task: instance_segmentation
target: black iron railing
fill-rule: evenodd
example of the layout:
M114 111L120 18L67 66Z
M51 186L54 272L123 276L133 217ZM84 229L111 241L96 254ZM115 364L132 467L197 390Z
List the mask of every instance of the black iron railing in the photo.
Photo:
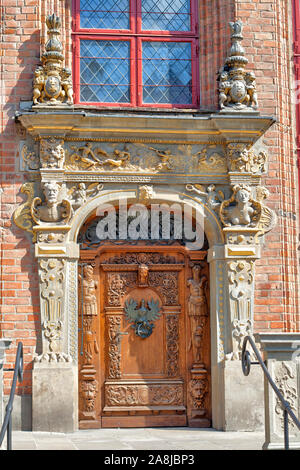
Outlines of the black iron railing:
M1 448L6 432L7 434L7 450L12 450L12 416L13 404L15 393L17 381L18 379L20 383L23 381L23 346L20 341L18 344L15 363L13 379L10 394L8 403L6 407L5 415L2 426L0 434L0 446Z
M245 376L248 376L251 368L251 364L260 364L267 379L281 403L283 409L284 427L284 446L285 450L289 450L289 438L288 417L290 417L298 428L300 431L300 422L294 414L288 401L286 401L284 397L274 382L253 340L250 336L244 338L242 353L242 369ZM248 342L249 342L254 352L258 362L251 362L249 350L247 352L246 347Z

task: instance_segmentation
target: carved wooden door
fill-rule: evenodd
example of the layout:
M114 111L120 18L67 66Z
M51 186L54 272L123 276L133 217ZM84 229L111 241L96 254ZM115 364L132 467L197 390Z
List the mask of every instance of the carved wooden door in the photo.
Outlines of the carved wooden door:
M83 314L79 318L81 353L79 357L79 413L80 427L133 427L156 426L209 426L209 376L208 369L209 355L205 337L208 331L208 322L204 323L205 334L199 342L200 325L189 306L190 285L192 280L191 261L182 250L162 250L163 247L136 249L117 248L113 251L107 248L97 253L92 263L94 286L90 280L91 289L87 294L88 267L84 268L82 295ZM95 315L95 297L97 301L97 314Z

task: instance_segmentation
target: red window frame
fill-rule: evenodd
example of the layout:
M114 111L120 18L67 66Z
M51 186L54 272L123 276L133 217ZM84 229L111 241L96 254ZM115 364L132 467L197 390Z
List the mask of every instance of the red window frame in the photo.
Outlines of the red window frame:
M199 39L198 12L197 8L198 0L190 0L191 31L158 31L142 30L141 4L142 0L130 0L130 29L123 30L119 29L92 29L80 27L80 0L74 0L72 13L73 21L72 31L73 39L73 64L74 98L75 104L106 107L125 107L156 108L195 109L199 107ZM98 102L80 102L80 42L82 39L91 40L109 40L128 41L130 44L130 103ZM143 103L142 64L142 41L180 42L191 43L192 91L192 104L161 103L157 104L153 103Z

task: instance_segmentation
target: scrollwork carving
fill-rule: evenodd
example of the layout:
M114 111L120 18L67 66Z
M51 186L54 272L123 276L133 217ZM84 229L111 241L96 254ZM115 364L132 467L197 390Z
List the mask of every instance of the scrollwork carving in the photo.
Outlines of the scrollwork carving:
M183 403L183 388L181 384L137 385L121 385L117 384L115 385L107 384L105 388L106 406L167 406L165 405L174 406L181 406Z
M40 259L39 263L40 271L39 269L41 304L41 311L42 323L44 331L44 338L47 340L49 352L59 353L60 341L62 332L63 310L63 295L64 279L65 261L60 259L52 258L50 259Z
M174 377L178 376L179 372L179 320L178 315L174 314L175 315L167 315L166 320L166 333L167 355L167 360L166 369L168 377Z
M121 363L120 365L121 357L121 334L120 336L121 328L121 316L107 316L108 328L108 336L109 340L108 353L109 360L108 371L108 378L121 378Z

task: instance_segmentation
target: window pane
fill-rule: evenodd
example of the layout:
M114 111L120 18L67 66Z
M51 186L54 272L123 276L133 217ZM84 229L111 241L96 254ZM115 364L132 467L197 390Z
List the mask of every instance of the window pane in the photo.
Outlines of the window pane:
M80 51L80 102L130 103L130 45L128 41L90 40L82 40Z
M191 55L191 43L175 42L154 42L144 41L142 49L143 83L143 103L149 103L192 104L192 78Z
M129 29L129 14L130 10L129 5L129 0L81 0L80 5L80 28L101 29Z
M147 30L189 31L191 29L190 20L190 0L142 0L142 29Z

